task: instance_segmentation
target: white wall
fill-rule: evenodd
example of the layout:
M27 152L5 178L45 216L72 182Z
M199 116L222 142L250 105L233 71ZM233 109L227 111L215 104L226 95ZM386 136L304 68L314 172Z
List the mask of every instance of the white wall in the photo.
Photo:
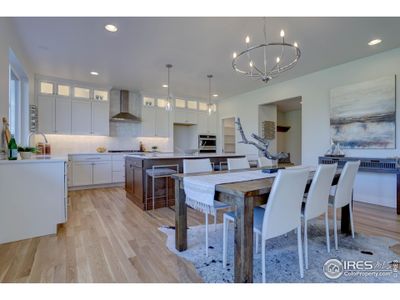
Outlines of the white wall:
M219 108L219 117L222 118L233 115L241 118L244 130L249 133L258 131L258 105L298 96L302 96L302 164L315 165L319 156L324 154L330 143L329 118L329 96L331 88L374 79L389 75L394 75L400 72L400 48L330 68L291 80L276 84L271 84L265 87L221 101ZM397 128L396 132L397 144L396 149L382 150L345 150L347 156L382 157L399 156L399 150L400 132L399 128L400 120L400 110L397 109ZM381 199L381 192L376 189L373 201L395 207L395 199ZM257 152L253 146L239 144L236 152L245 154ZM393 180L394 176L388 176L388 178L379 189L394 191L395 187ZM364 181L373 182L370 175ZM397 90L399 90L399 79L396 83ZM378 178L375 173L372 178ZM261 81L260 87L264 85ZM358 197L356 192L355 197Z
M29 60L21 43L11 19L0 17L0 117L8 117L9 89L9 49L11 48L22 67L28 77L29 85L29 102L34 104L34 88L33 71ZM23 124L26 129L27 125L28 115L24 116Z

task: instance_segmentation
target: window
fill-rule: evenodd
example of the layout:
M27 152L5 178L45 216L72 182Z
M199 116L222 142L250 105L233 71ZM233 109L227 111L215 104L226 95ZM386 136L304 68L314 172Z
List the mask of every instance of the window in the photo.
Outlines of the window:
M9 128L12 134L14 134L17 143L21 143L21 82L16 73L10 65L9 70Z

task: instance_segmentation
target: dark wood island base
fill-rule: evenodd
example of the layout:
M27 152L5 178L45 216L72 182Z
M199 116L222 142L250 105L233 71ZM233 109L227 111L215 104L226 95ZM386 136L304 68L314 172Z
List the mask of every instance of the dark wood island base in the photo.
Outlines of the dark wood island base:
M209 158L215 167L220 166L220 163L226 163L227 158L244 157L244 155L226 154L192 155L194 156L156 154L154 157L152 154L146 154L144 155L129 155L125 157L125 184L126 196L129 199L143 210L152 210L152 191L151 180L150 176L148 179L147 192L148 198L146 201L146 170L151 168L155 165L178 165L180 174L183 172L183 159L196 159ZM175 189L174 180L170 178L166 179L156 179L155 192L156 197L155 202L155 208L159 208L169 206L173 206L175 203ZM168 200L165 194L168 186Z

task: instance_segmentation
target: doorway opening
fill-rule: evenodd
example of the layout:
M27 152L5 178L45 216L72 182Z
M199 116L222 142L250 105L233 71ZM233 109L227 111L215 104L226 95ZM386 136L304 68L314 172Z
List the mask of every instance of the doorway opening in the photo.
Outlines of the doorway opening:
M236 151L235 129L235 117L229 117L231 118L226 118L222 119L222 135L223 139L222 152L225 153L235 153Z
M302 161L302 96L289 98L266 104L260 105L259 108L259 133L263 136L266 134L264 128L266 123L270 124L274 121L274 139L271 141L269 149L272 153L281 152L285 152L289 154L289 158L280 160L280 163L297 165L301 165Z

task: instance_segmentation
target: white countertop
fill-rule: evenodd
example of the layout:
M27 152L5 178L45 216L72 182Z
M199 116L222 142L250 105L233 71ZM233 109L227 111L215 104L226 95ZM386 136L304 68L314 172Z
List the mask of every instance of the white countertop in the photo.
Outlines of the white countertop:
M128 154L125 156L146 159L175 159L196 158L203 158L224 157L242 157L246 155L243 155L238 154L216 153L206 153L190 155L191 154L173 153L143 153L141 154Z
M68 161L68 157L66 156L39 156L33 155L31 159L23 159L11 160L5 159L7 160L0 160L0 165L11 164L36 163L42 163L46 162L47 163L52 162L50 163L60 162L64 162Z

